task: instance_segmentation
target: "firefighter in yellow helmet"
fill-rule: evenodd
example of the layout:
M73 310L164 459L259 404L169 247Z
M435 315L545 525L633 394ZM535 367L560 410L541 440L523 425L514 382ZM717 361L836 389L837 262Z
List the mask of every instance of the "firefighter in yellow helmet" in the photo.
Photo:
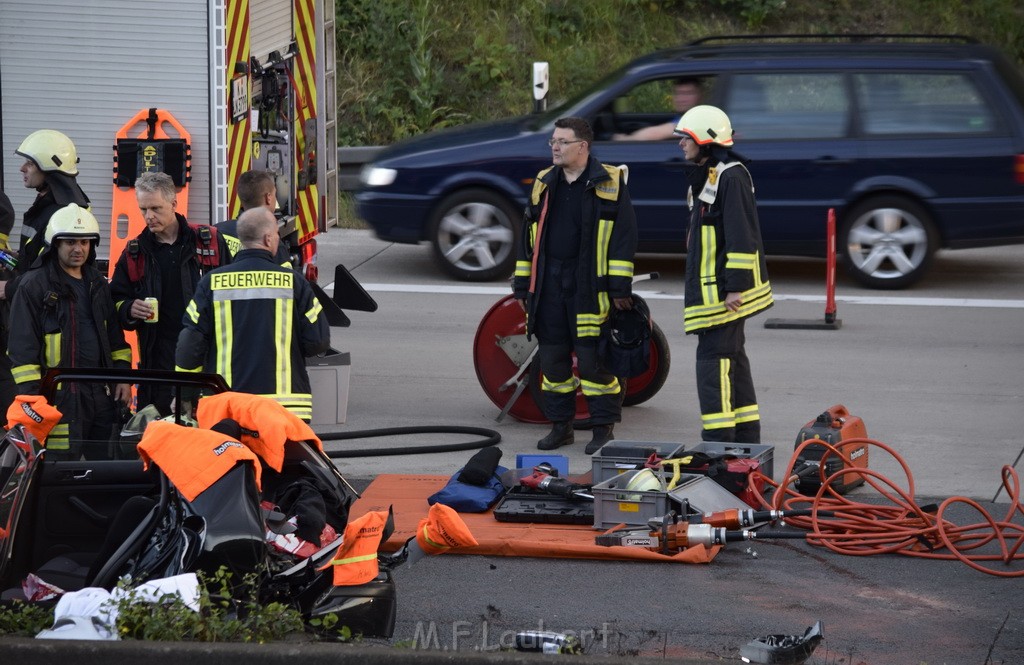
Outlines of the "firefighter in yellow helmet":
M14 378L21 394L38 394L41 378L47 370L55 367L108 368L130 368L131 352L118 325L107 279L93 266L100 237L98 222L89 211L72 203L53 213L44 238L47 245L34 268L23 276L12 305L11 318L19 323L10 333L7 352L11 360ZM115 416L115 399L127 404L131 391L127 384L107 385L83 383L57 390L54 404L65 417L50 433L46 443L49 453L72 459L101 457L107 454ZM83 441L96 442L85 447Z
M49 128L31 133L18 147L16 154L26 159L20 169L25 187L37 190L36 199L24 216L18 256L20 274L26 272L43 249L47 222L56 211L71 203L83 208L89 208L89 199L77 183L78 161L77 151L71 139L61 132Z
M716 106L700 105L685 112L674 130L687 160L689 220L685 282L684 332L697 335L696 372L704 441L760 443L760 417L749 361L745 351L744 320L772 306L773 298L767 272L751 176L745 165L747 160L732 150L734 133L728 116Z

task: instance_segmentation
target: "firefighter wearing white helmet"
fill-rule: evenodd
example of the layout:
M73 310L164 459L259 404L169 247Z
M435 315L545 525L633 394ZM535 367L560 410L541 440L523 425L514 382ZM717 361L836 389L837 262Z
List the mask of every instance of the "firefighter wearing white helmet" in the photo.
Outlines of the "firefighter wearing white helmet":
M117 319L107 279L94 266L96 246L100 239L99 223L87 209L72 203L57 210L50 219L45 236L49 245L31 270L22 277L11 307L11 317L19 325L10 331L8 350L14 379L21 394L38 394L41 379L48 369L59 367L106 368L130 368L131 353ZM48 456L66 459L96 459L107 455L115 417L115 400L128 403L131 389L126 383L107 387L103 384L81 383L70 389L57 391L53 405L64 415L62 421L50 432L47 442Z
M76 179L79 172L77 150L69 137L57 130L43 129L34 132L24 139L15 153L25 159L20 168L24 186L37 192L36 198L23 217L20 243L17 255L17 274L23 274L30 268L45 246L44 235L49 220L56 211L72 203L84 208L89 208L89 198L79 186ZM16 281L2 281L0 285L0 299L12 300L16 289ZM9 241L6 233L0 233L0 249L8 249Z
M681 117L675 131L687 161L689 220L685 282L684 326L686 333L698 335L696 358L697 387L702 417L702 439L708 441L760 443L760 415L745 345L744 320L772 306L773 298L765 261L752 180L744 158L732 150L734 131L728 115L717 107L704 105L692 108Z

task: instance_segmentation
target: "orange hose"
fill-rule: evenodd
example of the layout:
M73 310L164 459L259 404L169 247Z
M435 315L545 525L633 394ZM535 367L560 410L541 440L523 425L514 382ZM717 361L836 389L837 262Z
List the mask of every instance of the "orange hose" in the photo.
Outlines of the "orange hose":
M766 509L788 511L811 510L810 517L786 517L787 525L808 530L807 541L841 554L860 556L891 553L930 559L957 560L981 572L1001 577L1024 577L1024 524L1012 520L1024 514L1019 477L1015 469L1008 465L1002 468L1001 479L1010 499L1010 507L1002 520L995 519L977 502L965 497L952 497L943 501L933 513L927 512L914 501L914 481L908 465L891 447L872 438L845 439L841 445L860 443L883 450L897 462L905 474L905 489L879 473L867 468L855 467L847 455L833 445L813 438L796 447L782 478L791 480L779 484L761 474L750 478L750 489ZM804 448L809 445L824 446L827 450L821 460L821 485L814 496L802 495L791 487L794 467ZM849 475L858 476L883 499L884 503L865 503L840 494L832 485L845 485ZM955 504L965 504L978 513L982 521L961 525L945 519L945 512ZM834 454L844 460L846 467L824 478L825 463ZM997 544L998 553L976 551ZM762 478L766 489L764 493L758 491L757 486ZM993 567L999 561L1005 568ZM773 492L770 501L764 496ZM824 517L826 510L833 517Z

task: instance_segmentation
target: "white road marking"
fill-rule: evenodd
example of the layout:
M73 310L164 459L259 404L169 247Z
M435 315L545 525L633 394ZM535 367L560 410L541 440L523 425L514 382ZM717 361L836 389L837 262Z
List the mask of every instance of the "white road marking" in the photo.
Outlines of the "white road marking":
M864 305L913 306L936 307L1024 309L1024 300L1014 299L952 298L900 296L840 296L836 296L837 303ZM509 286L440 285L418 284L361 284L369 292L454 294L503 296L510 293ZM825 303L825 296L811 295L783 294L776 293L773 298L777 301L785 301ZM684 300L682 295L637 289L636 293L648 300ZM325 287L326 291L333 293L333 282Z

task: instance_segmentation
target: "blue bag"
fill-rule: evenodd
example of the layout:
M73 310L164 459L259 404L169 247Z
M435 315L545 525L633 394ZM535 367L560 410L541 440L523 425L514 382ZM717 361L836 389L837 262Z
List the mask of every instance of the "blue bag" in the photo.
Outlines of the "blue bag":
M506 490L499 476L508 470L498 465L486 485L481 486L460 482L458 478L462 472L462 468L451 477L445 487L432 495L428 499L428 504L440 503L450 507L458 512L485 512L504 494Z

